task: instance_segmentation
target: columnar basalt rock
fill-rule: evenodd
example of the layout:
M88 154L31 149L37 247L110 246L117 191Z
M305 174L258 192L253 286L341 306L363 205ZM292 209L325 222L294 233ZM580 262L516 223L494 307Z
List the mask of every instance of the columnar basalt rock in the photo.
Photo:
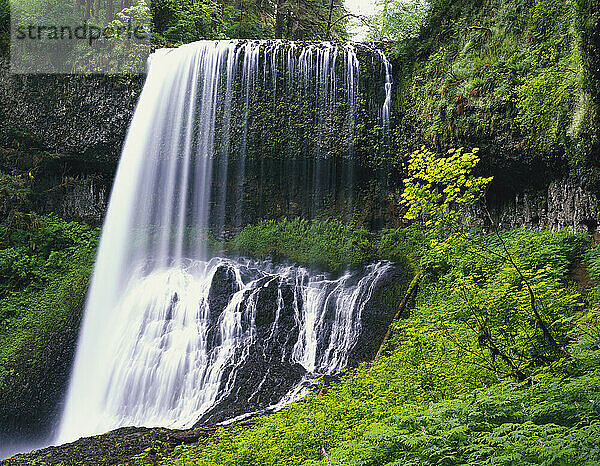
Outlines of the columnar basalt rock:
M526 189L509 197L489 202L489 211L494 221L500 229L507 229L521 227L557 231L563 228L570 228L596 235L600 224L600 207L596 196L583 188L577 179L568 177L552 181L545 189L533 191ZM469 225L484 227L489 226L486 213L481 207L474 207L462 211L461 217L463 222Z
M34 209L39 212L55 212L65 217L99 224L103 219L112 182L126 132L144 81L144 76L17 75L9 73L7 60L3 57L0 61L0 172L32 172L34 176Z

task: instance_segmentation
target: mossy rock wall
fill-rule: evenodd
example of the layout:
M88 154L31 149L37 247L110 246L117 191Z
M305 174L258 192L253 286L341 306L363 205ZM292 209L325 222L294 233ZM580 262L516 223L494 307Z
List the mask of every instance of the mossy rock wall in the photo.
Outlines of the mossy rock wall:
M25 440L33 444L37 441L48 442L57 426L65 396L81 318L95 254L99 231L86 225L63 221L54 216L39 217L25 229L12 228L4 223L0 225L0 274L2 278L0 290L0 457L6 453L5 449L16 447Z
M102 220L125 135L143 84L144 76L17 75L9 73L7 60L4 56L0 61L0 172L31 173L34 178L34 209L40 213L55 212L66 218L98 223Z
M528 0L524 1L460 0L449 2L433 0L429 16L417 39L388 45L389 54L394 56L395 80L393 143L399 158L422 145L441 152L453 147L480 147L481 162L478 169L482 174L495 176L489 191L489 202L505 226L533 226L557 228L598 222L598 209L589 207L600 192L599 100L600 78L598 61L600 25L597 3L592 0ZM566 203L556 202L558 190L564 193L558 196Z
M600 90L598 38L600 26L595 0L509 0L459 0L451 2L432 1L430 15L418 38L398 43L381 44L392 61L394 75L391 147L386 153L376 150L376 121L365 115L373 110L380 84L365 59L361 58L362 87L359 109L361 129L357 133L357 203L364 226L397 226L396 210L386 194L401 190L401 165L406 155L423 144L440 151L453 147L480 147L482 173L495 175L490 194L492 204L510 207L527 192L546 193L551 185L565 179L573 180L591 195L599 194L600 147L598 141ZM0 78L0 169L38 167L36 209L43 212L53 210L66 217L100 222L106 205L120 150L144 77L56 76L9 76L5 63ZM251 215L242 224L266 217L306 215L302 189L292 190L283 199L281 186L289 188L279 157L281 147L304 147L297 130L291 136L269 117L269 105L252 105L257 119L254 140L250 137L248 159L253 167L248 173L247 202ZM328 205L327 214L346 215L348 202L340 196ZM342 133L332 150L339 155L345 143ZM378 203L361 201L377 197ZM258 174L266 167L266 179Z

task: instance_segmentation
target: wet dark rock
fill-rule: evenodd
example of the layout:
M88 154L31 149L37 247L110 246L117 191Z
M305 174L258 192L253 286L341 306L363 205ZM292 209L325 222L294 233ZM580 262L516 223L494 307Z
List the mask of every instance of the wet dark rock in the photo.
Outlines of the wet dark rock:
M222 381L222 391L228 386L234 386L233 390L199 420L197 425L218 423L238 416L265 408L279 401L289 390L300 382L306 371L302 366L291 361L292 348L298 336L298 328L293 311L293 292L290 285L283 285L282 297L284 302L277 320L278 296L278 282L270 277L258 281L260 285L256 290L252 300L256 305L254 315L256 332L248 346L237 348L239 355L235 359L242 362L238 364L233 373L233 367L229 367L224 373ZM243 315L250 316L249 310L243 305ZM252 322L246 321L243 325L247 330Z
M279 401L282 397L288 393L292 387L301 381L306 372L300 364L284 364L271 360L271 366L264 366L264 360L257 352L253 351L245 362L244 367L236 372L235 389L218 404L201 417L196 426L218 423L243 415L251 415L268 408Z
M16 455L4 461L0 461L0 466L21 466L33 464L40 464L53 465L58 464L71 466L82 465L92 465L97 466L131 464L157 464L162 459L171 455L177 446L187 444L192 444L211 437L218 427L209 427L187 430L173 430L161 428L149 428L125 427L97 436L82 438L74 442L58 446L53 446L29 453ZM247 422L238 424L244 426L249 426L252 422Z
M272 325L276 318L278 305L277 301L278 293L278 279L274 279L270 277L260 282L256 292L256 296L254 301L256 304L254 319L258 335L258 339L268 338Z
M294 294L291 284L281 284L267 276L256 290L255 328L256 332L249 345L237 350L241 353L235 359L242 362L237 365L234 372L232 366L225 371L222 381L222 389L224 393L226 387L234 387L231 392L222 399L198 421L197 426L225 421L251 412L262 412L278 402L309 375L304 367L293 360L293 350L299 334L299 328L294 311ZM372 359L375 355L391 321L396 312L396 300L392 301L389 295L391 288L395 296L406 288L411 278L411 272L401 267L393 267L378 283L371 298L366 303L362 312L361 334L349 357L349 366L352 367L363 361ZM329 324L324 327L324 334L330 331L333 324L333 308L328 314ZM329 385L337 376L333 374L324 377ZM311 382L307 379L306 386L311 386ZM324 342L317 351L323 350ZM277 292L280 285L281 295ZM243 314L249 314L245 308ZM246 353L242 359L241 352Z
M227 265L220 265L215 273L214 273L208 298L210 311L211 320L215 320L230 301L232 296L239 290L236 279L234 270Z
M208 297L210 320L212 324L207 330L208 333L207 338L208 343L211 348L217 347L220 343L220 338L218 324L218 320L219 316L231 300L232 296L239 290L234 271L232 268L224 264L218 267L213 277Z
M598 236L600 223L600 206L594 194L585 190L576 178L568 177L552 181L545 188L537 190L528 189L501 200L491 200L490 205L491 215L502 229L521 227L557 231L562 228L569 227ZM461 220L472 225L484 227L488 226L487 216L481 208L464 209Z

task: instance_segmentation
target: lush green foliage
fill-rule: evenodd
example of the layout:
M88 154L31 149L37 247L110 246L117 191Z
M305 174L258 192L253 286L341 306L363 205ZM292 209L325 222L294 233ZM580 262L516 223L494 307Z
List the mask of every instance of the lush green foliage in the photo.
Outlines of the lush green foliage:
M290 220L275 221L271 220L264 221L254 226L246 226L233 242L233 247L241 253L263 258L269 256L284 257L297 262L322 266L338 271L343 265L357 265L373 255L372 246L369 240L369 233L363 229L355 230L339 221L317 221L311 222L298 218Z
M481 147L482 172L494 175L496 187L504 192L532 185L532 174L540 185L549 179L539 175L544 168L551 177L567 167L577 172L593 186L595 179L596 154L597 112L598 101L591 97L599 77L591 72L597 60L597 16L591 1L534 0L529 2L489 0L482 1L464 0L450 2L432 1L418 39L406 41L397 48L399 75L396 80L396 120L394 140L398 147L414 150L415 140L438 149L451 146Z
M12 175L0 174L0 218L4 218L12 222L14 216L17 212L21 212L28 202L31 191L29 184L29 179L25 176L21 174Z
M463 152L462 148L449 150L446 156L440 157L423 147L410 155L408 166L408 177L404 181L404 190L402 196L402 201L408 208L404 218L412 220L423 218L426 224L440 227L458 223L459 219L458 212L454 209L474 204L484 196L486 187L493 178L475 177L471 173L479 161L477 154L479 149L475 148L470 152Z
M555 334L565 341L571 341L568 360L556 355L528 369L529 379L522 383L511 382L501 361L492 359L488 348L482 345L469 320L473 318L462 294L466 293L471 300L483 300L482 311L509 324L515 313L528 307L528 303L520 301L518 292L507 302L502 300L503 290L514 278L514 269L493 254L483 255L467 254L473 241L484 243L489 250L499 252L505 250L497 237L472 234L467 237L455 237L442 249L421 236L412 248L421 254L420 265L426 274L413 314L395 324L393 336L381 357L350 372L324 396L315 392L278 414L261 419L255 427L239 431L224 428L215 440L200 447L179 447L176 457L166 460L168 464L303 465L332 464L374 465L379 464L495 464L597 464L600 460L598 447L600 376L597 369L600 361L600 332L597 312L573 285L568 272L587 254L589 242L583 235L515 230L502 237L521 268L536 275L532 278L547 313L559 317L553 321ZM547 342L527 339L527 315L518 315L515 348L524 353L546 347ZM464 286L465 277L472 277L468 287Z
M584 68L585 68L585 86L598 104L600 100L600 5L597 0L576 0L576 25L581 37L581 50Z
M360 392L349 387L357 382L346 378L343 387L325 397L310 396L302 406L292 407L280 415L263 421L260 426L242 435L243 444L234 444L240 437L227 433L222 435L218 444L207 448L203 455L211 454L210 459L198 458L192 453L173 464L282 465L325 465L324 452L329 456L332 465L456 465L461 464L482 465L551 464L555 465L596 464L600 458L597 444L600 412L596 402L600 389L599 373L593 373L564 381L554 379L538 383L531 387L526 385L502 384L489 389L479 389L466 396L438 403L390 406L387 398L372 397L372 391Z
M586 257L587 269L595 290L598 291L600 290L600 248L596 247L589 249L586 253ZM596 293L596 297L600 298L600 294Z
M303 0L299 1L279 0L272 2L257 0L230 1L224 0L205 0L201 2L191 2L187 0L158 0L150 3L155 27L154 39L156 43L176 44L189 42L200 39L249 38L263 39L278 38L301 40L309 40L345 37L346 22L343 18L345 11L340 0Z
M0 387L4 376L4 370L17 357L34 349L41 352L47 344L45 337L79 312L85 295L97 244L98 230L73 222L66 222L53 216L41 217L26 229L15 229L0 223L0 342Z
M555 346L565 346L574 327L574 320L584 305L579 291L565 287L565 281L570 268L582 258L583 251L588 244L585 236L566 233L555 235L546 232L533 234L527 231L515 230L509 234L487 237L472 234L453 237L450 241L433 241L430 253L423 257L422 267L427 276L439 279L446 289L452 290L450 301L441 301L443 307L451 305L455 312L453 318L465 325L479 349L468 349L472 357L477 353L476 364L502 377L508 376L523 380L539 368L562 356ZM535 296L540 319L532 312L529 285ZM540 320L545 323L556 341L549 341L540 327ZM515 263L508 260L507 255L511 256Z
M66 222L53 216L44 216L36 219L35 223L31 225L26 229L17 229L5 224L0 224L0 298L5 298L12 294L24 291L28 288L41 288L54 278L59 278L72 264L72 258L74 254L83 249L94 250L98 236L98 231L85 225L74 222Z
M416 228L404 230L387 230L373 235L363 228L355 228L338 220L321 220L309 221L299 218L285 219L280 221L268 220L246 227L227 245L230 251L261 258L271 257L277 260L289 260L298 263L320 267L336 272L345 267L358 266L377 259L388 259L403 263L407 256L411 256L411 248L423 234Z
M517 115L516 122L533 143L547 150L567 129L560 119L569 113L576 98L575 90L564 87L576 85L578 53L572 53L571 25L573 20L573 4L551 0L535 0L529 7L513 2L490 3L483 9L468 8L450 27L455 40L436 51L423 66L422 76L428 78L425 86L441 98L436 109L420 107L419 111L435 111L428 131L440 135L444 130L439 119L445 114L452 119L456 132L477 134L482 131L497 131L500 125L510 125L505 129L518 130L510 120ZM496 9L496 15L488 15L488 8ZM442 7L437 5L440 15ZM427 99L426 105L432 103Z
M460 275L453 283L454 294L459 295L462 319L477 336L478 345L489 353L488 361L480 361L480 365L490 362L495 373L501 372L523 381L532 369L551 361L559 355L565 356L567 329L578 303L578 294L564 293L550 265L541 269L518 263L516 252L508 248L503 234L499 233L497 225L492 225L499 248L489 247L484 238L461 234L460 217L457 208L475 204L483 197L485 188L492 178L474 177L471 172L479 160L475 152L462 154L462 150L451 149L448 156L440 158L424 148L411 155L409 163L409 178L404 180L405 186L401 200L410 207L404 218L413 219L424 217L428 225L433 225L442 235L446 232L455 232L452 236L432 243L432 250L446 253L462 243L468 247L462 249L462 254L476 254L487 259L501 260L505 265L497 274L491 271ZM498 359L506 367L500 368L496 363Z
M419 33L421 27L426 19L429 6L429 2L425 0L382 0L378 2L379 11L374 17L370 19L370 36L374 40L398 41L416 37Z
M77 0L71 1L55 0L23 4L26 18L33 24L47 24L43 20L62 20L64 24L76 24L72 20L84 19L91 25L110 25L117 26L119 22L145 11L151 15L152 41L155 46L172 46L204 39L250 38L259 39L279 38L301 40L346 39L347 16L341 0L278 0L273 2L261 0L203 0L199 1L179 0L157 0L149 2L142 0ZM0 5L0 30L4 43L10 27L10 4L8 0L1 0ZM145 21L136 24L150 24Z

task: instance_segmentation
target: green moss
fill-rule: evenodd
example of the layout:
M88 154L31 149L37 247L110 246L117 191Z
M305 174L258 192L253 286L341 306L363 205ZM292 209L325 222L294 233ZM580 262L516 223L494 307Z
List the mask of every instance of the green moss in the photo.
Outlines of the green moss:
M385 230L376 234L370 232L365 229L346 224L336 219L308 221L300 218L284 219L279 221L269 220L247 226L227 245L229 251L264 259L269 257L278 260L287 260L298 263L323 268L330 271L339 272L344 268L360 266L379 259L387 259L406 265L414 254L414 246L424 234L416 228L397 230Z
M540 184L569 170L577 173L589 186L594 187L597 161L597 110L599 101L592 98L600 80L592 71L599 55L593 39L598 33L595 11L589 0L533 0L525 1L462 0L453 2L433 1L427 21L418 39L403 44L406 53L396 52L401 97L396 100L396 120L395 145L406 153L422 143L438 149L455 146L480 147L483 161L482 170L495 176L496 187L500 190L520 190L523 185L531 186L533 173ZM544 180L538 175L543 168L550 174Z
M5 224L0 225L0 369L0 419L4 427L3 434L19 428L33 428L42 431L48 427L49 416L62 396L78 331L79 321L92 268L98 236L98 231L79 223L63 221L54 216L36 217L33 223L21 229L10 228Z

